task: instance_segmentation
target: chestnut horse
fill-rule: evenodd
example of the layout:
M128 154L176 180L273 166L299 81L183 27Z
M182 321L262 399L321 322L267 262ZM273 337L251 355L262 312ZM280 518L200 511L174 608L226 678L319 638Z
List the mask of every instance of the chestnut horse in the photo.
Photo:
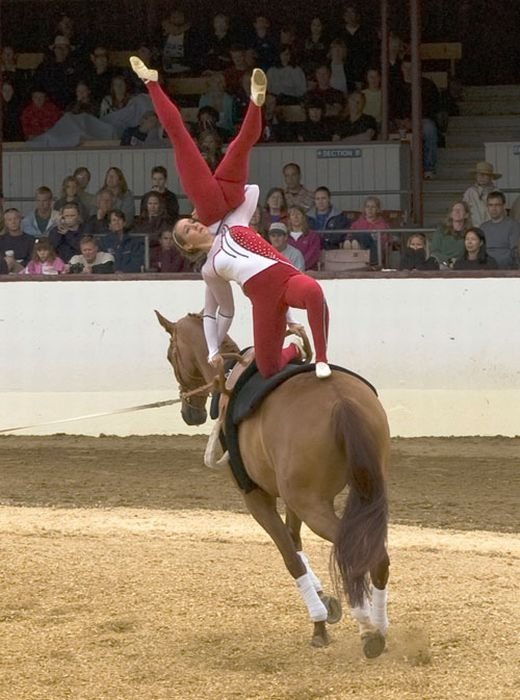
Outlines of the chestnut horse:
M365 656L376 657L384 650L387 624L386 609L386 588L389 572L389 561L386 549L388 514L385 469L389 454L390 438L386 415L373 389L357 376L334 370L331 377L324 380L317 379L313 372L297 374L274 389L255 412L240 424L238 436L242 458L248 474L258 487L247 493L242 493L248 510L275 542L294 580L309 572L316 592L325 605L329 622L337 622L341 614L338 601L323 594L322 587L301 550L300 528L303 522L318 535L333 544L332 560L336 574L351 606L351 615L358 621ZM214 380L215 370L207 363L207 349L200 315L190 314L173 323L156 312L159 321L170 336L168 356L183 395ZM207 418L205 406L209 393L207 388L200 396L192 396L182 401L182 416L190 424L202 424ZM313 616L312 607L302 594L314 624L312 642L313 646L325 646L329 640L323 613ZM335 513L334 498L346 487L350 487L341 517ZM237 346L228 336L221 347L221 353L237 352ZM279 516L276 503L278 497L285 503L286 522Z

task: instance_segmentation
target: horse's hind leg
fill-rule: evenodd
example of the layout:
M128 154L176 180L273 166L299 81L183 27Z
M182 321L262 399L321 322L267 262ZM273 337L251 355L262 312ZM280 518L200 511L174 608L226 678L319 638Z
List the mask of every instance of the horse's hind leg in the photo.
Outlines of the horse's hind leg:
M271 537L282 555L287 569L296 582L298 590L306 605L311 619L314 623L314 631L311 643L315 646L326 646L329 642L325 623L328 616L328 611L315 589L304 562L297 552L289 527L285 525L276 508L276 499L259 488L244 495L244 500L250 513Z
M303 551L301 536L300 536L302 521L288 506L286 509L286 524L298 554L302 560L311 579L313 585L320 598L327 608L328 613L327 622L333 624L339 622L342 616L342 610L340 601L336 598L325 594L321 582L314 572L310 565L308 558Z
M388 627L387 606L387 586L389 575L389 566L390 562L386 551L385 556L378 566L371 569L370 574L372 583L371 606L371 611L370 616L372 622L383 635L385 635Z

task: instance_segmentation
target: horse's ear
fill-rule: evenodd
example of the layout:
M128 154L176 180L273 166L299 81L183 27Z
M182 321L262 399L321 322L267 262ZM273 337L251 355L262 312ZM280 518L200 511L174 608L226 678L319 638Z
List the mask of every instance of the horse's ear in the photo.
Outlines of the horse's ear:
M175 323L172 322L167 319L163 316L156 310L155 309L155 313L160 324L165 330L165 331L171 335L175 327Z

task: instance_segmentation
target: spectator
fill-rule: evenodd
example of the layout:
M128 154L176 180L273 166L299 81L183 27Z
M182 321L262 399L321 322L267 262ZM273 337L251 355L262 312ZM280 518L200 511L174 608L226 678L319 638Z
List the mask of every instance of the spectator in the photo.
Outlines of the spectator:
M56 254L55 250L47 239L42 239L35 242L31 260L24 269L20 271L20 274L35 275L55 275L60 274L66 271L66 264Z
M17 56L14 47L5 43L2 47L0 55L0 72L2 83L8 83L12 85L15 93L22 96L25 92L27 80L26 72L18 68L17 63Z
M59 218L59 213L53 207L53 195L51 189L45 186L41 186L37 188L35 195L35 208L31 213L24 217L21 224L23 232L36 238L48 235L52 227L56 225Z
M80 253L79 242L84 232L80 216L78 204L71 202L65 204L60 211L60 218L57 225L49 231L48 240L55 250L57 255L66 263L76 254Z
M324 102L320 97L308 98L304 105L306 116L305 121L298 124L297 137L297 141L308 142L319 142L330 141L332 138L332 132L333 128L330 120L326 120L326 107Z
M179 218L179 203L176 195L166 187L168 175L166 168L160 165L158 166L154 166L151 171L151 190L161 195L165 202L166 211L169 218L174 222ZM145 194L141 200L141 210L143 205Z
M80 195L80 189L77 180L72 176L66 176L62 182L61 195L54 204L54 209L59 212L65 204L72 203L76 204L80 215L81 221L84 222L89 218L89 209L81 202Z
M318 66L325 63L330 42L325 30L323 22L319 16L316 16L311 19L309 26L309 32L304 41L304 61L303 68L307 74L312 74Z
M473 225L479 227L485 221L489 220L489 215L487 207L487 195L497 189L494 181L500 178L501 174L494 172L494 168L492 164L488 162L482 161L477 163L475 167L471 172L475 177L475 182L464 192L463 199L468 204L470 211Z
M52 53L44 59L35 71L34 82L43 89L57 107L62 111L71 102L74 96L74 88L80 77L77 68L77 64L71 55L71 47L69 39L63 35L57 35L50 49Z
M407 241L405 249L401 255L400 270L439 270L439 262L433 257L427 257L427 244L425 235L421 233L415 233L410 235Z
M21 124L21 101L19 96L16 91L14 83L3 79L1 87L2 109L2 129L3 141L8 142L23 141L24 137Z
M23 232L21 225L22 218L20 212L15 208L7 208L4 213L4 233L0 238L0 257L5 257L8 251L12 252L12 256L7 256L13 260L8 262L9 272L18 271L14 263L22 266L26 266L31 258L33 248L35 240L34 237Z
M197 140L198 146L201 154L207 163L211 171L214 172L223 158L222 144L222 140L219 134L215 131L208 129L200 133Z
M173 223L167 214L164 200L158 192L150 191L144 195L141 201L141 208L140 215L136 222L136 232L148 235L151 246L158 245L159 237L162 231L172 227Z
M137 238L130 236L126 226L126 220L124 212L118 209L113 209L109 215L109 233L103 238L102 245L103 249L114 257L115 263L115 271L119 273L137 273L142 271L144 267L144 248L143 241Z
M289 46L291 49L297 65L301 65L302 57L302 42L296 25L291 23L286 23L280 27L280 31L278 44L281 46Z
M104 96L100 103L99 116L102 117L126 107L132 96L130 89L130 85L124 75L119 74L113 77L110 84L110 92Z
M518 268L520 233L520 224L506 215L505 196L501 191L493 191L487 195L487 205L489 217L481 226L486 238L488 252L496 261L500 269Z
M298 270L303 271L305 270L305 262L302 253L295 247L288 243L289 236L287 226L281 222L275 222L270 225L268 232L268 239L272 246L286 257Z
M127 182L121 169L117 167L113 166L107 170L102 188L107 188L112 193L113 199L113 208L122 210L125 215L125 220L130 226L133 222L135 217L135 210L134 197L132 192L128 187Z
M382 232L389 228L389 225L382 215L381 210L381 203L378 197L370 196L365 199L363 209L363 213L351 224L350 231L367 230ZM383 262L377 258L378 247L376 234L362 233L364 234L355 234L350 238L357 241L362 249L369 249L371 252L370 260L371 264L380 264ZM380 233L381 248L385 249L391 241L391 237L388 234Z
M209 105L199 108L197 115L197 121L191 130L193 138L197 138L203 131L211 131L217 134L223 142L226 138L226 132L218 126L219 116L219 112L213 107Z
M334 234L333 231L349 229L350 223L346 215L334 207L331 202L331 196L330 191L326 186L322 186L315 189L314 200L314 207L307 212L307 216L310 229L316 232L320 235L322 249L339 249L346 238L346 233Z
M257 205L254 211L248 226L259 234L259 235L267 240L267 233L263 225L263 211L260 205Z
M302 206L294 205L289 208L288 216L289 244L293 246L300 251L304 259L304 270L316 269L320 258L321 248L321 243L319 235L315 232L310 230L308 220Z
M368 66L374 58L376 53L375 47L376 45L374 32L366 26L362 24L360 14L357 6L353 3L348 3L344 6L342 18L344 25L340 36L345 42L349 57L350 68L353 80L357 83L357 88L360 88Z
M230 51L232 44L232 37L230 31L230 24L228 15L220 12L213 17L212 24L212 30L206 41L206 46L205 57L203 63L205 68L214 71L223 71L231 65Z
M226 81L223 73L215 73L208 78L208 90L200 96L198 105L199 109L203 107L210 106L214 108L218 114L218 119L215 126L228 138L232 136L235 130L234 98L226 91Z
M348 97L348 114L345 119L338 120L336 132L333 136L333 140L338 140L344 143L365 143L375 139L377 132L377 125L374 118L364 113L365 99L364 95L359 91L354 91Z
M166 39L162 53L164 71L169 74L180 74L197 70L202 52L201 47L195 32L182 9L177 8L172 10L170 14L161 24Z
M374 118L379 128L382 120L382 104L381 81L381 74L378 68L368 68L366 75L366 88L362 90L365 100L364 113Z
M86 74L86 81L91 87L93 99L96 103L100 104L103 98L110 93L112 80L115 74L115 69L109 63L109 53L106 47L99 45L95 46L90 56L91 65Z
M451 267L454 261L463 255L464 251L464 238L465 232L472 226L469 208L466 202L462 201L456 201L451 207L445 221L437 227L432 239L431 250L431 254L441 266L447 267Z
M25 106L21 113L21 125L23 136L27 141L43 133L52 127L59 119L61 115L61 110L48 98L44 89L40 87L34 87L31 92L31 102Z
M96 212L96 196L87 190L91 179L91 174L87 167L83 166L79 166L74 171L72 177L75 179L78 186L78 196L81 203L90 216L91 215Z
M326 110L325 117L338 117L342 112L345 103L344 94L331 86L331 71L328 65L323 64L317 67L314 74L314 85L306 94L306 99L310 99L319 98L324 102Z
M347 61L348 57L347 47L344 41L340 39L336 39L331 42L328 53L329 66L331 73L330 85L345 96L350 92L357 89L350 70L350 66Z
M152 271L163 273L170 273L191 272L191 266L187 259L182 255L175 245L171 228L162 231L159 238L159 245L151 249L150 254L150 266Z
M245 48L241 45L233 44L230 49L231 65L224 71L226 91L233 96L239 96L243 92L242 83L243 76L250 73L250 68L247 62Z
M254 19L252 36L248 43L248 47L253 50L256 56L256 66L267 72L275 63L278 53L278 48L276 40L271 31L271 21L265 14L257 13Z
M114 272L114 258L111 254L99 250L98 244L95 237L91 234L87 234L82 236L79 242L80 251L80 255L75 255L70 259L69 268L69 273L96 274L110 274Z
M285 194L283 189L279 187L273 187L268 192L265 200L262 224L267 231L272 223L279 222L287 223L287 203L285 198Z
M109 229L109 213L112 212L114 199L112 192L107 188L103 188L98 191L95 199L96 203L96 212L89 217L84 227L85 234L104 235L108 233Z
M76 31L73 18L65 13L62 13L59 17L58 21L55 27L54 35L62 36L67 39L70 47L70 56L76 66L86 64L88 55L85 47L86 43L85 39L87 35L85 31L80 32Z
M138 125L133 127L129 127L125 129L122 135L120 143L121 146L146 146L148 147L161 145L162 141L160 135L160 125L156 113L150 110L145 112L141 117Z
M289 162L283 166L283 176L285 184L284 192L286 201L288 207L295 205L299 205L306 211L310 209L314 203L314 194L303 185L301 181L301 168L297 163Z
M85 81L79 81L75 87L75 100L67 106L66 111L72 114L88 114L97 117L99 113L99 104L93 100L90 88Z
M285 45L281 46L275 63L267 72L267 82L269 92L275 96L278 105L285 105L298 104L305 93L307 88L306 77L301 67L296 64L294 52L290 46Z
M423 77L421 83L422 105L423 168L423 176L427 179L434 177L436 168L437 160L438 130L435 122L440 109L440 99L438 89L432 81ZM401 80L395 82L392 86L390 97L390 110L391 116L399 130L411 131L412 102L411 97L412 65L411 56L404 56L401 65Z
M486 238L484 231L478 227L471 227L466 231L464 239L464 246L465 248L463 256L457 259L453 265L453 269L458 270L498 269L497 261L487 253Z

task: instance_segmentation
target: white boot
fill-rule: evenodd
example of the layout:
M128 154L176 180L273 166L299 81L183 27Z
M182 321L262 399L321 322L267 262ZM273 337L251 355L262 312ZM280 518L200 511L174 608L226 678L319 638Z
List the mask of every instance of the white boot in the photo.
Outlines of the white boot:
M267 88L267 79L265 73L260 68L255 68L252 73L251 80L251 99L256 106L260 107L264 105Z
M317 378L322 379L326 378L331 376L331 370L328 364L324 362L317 362L315 368L315 373Z
M151 81L152 82L158 82L158 74L157 70L147 68L147 67L141 59L135 56L131 56L129 60L132 68L137 75L146 83Z

